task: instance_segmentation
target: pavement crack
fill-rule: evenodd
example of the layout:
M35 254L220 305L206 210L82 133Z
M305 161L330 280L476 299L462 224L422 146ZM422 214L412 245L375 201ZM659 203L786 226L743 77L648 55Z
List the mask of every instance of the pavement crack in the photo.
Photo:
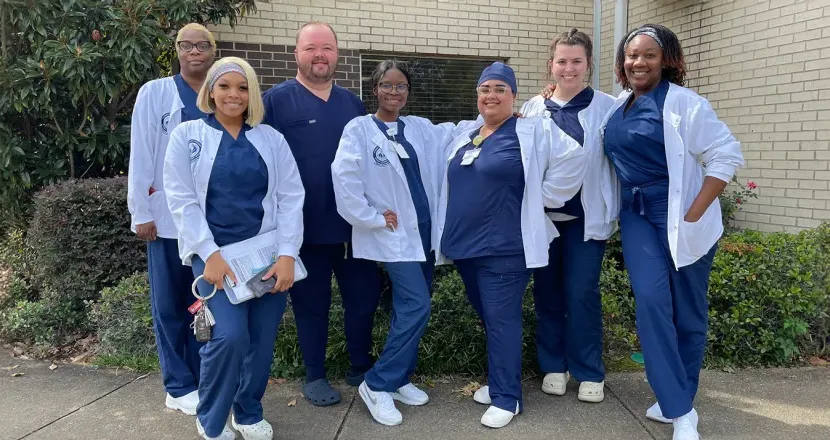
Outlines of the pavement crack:
M609 392L626 410L637 422L653 440L657 440L657 437L654 432L652 432L644 421L639 418L630 406L614 392L610 385L606 383L606 388Z
M86 407L91 405L102 399L131 384L136 381L146 378L149 374L144 374L144 375L136 377L123 384L96 398L47 423L17 439L18 440L22 440L33 435L54 424L72 415Z
M334 440L338 440L340 437L342 431L349 416L353 406L356 399L357 393L355 393L352 397L348 408L343 418L333 439Z

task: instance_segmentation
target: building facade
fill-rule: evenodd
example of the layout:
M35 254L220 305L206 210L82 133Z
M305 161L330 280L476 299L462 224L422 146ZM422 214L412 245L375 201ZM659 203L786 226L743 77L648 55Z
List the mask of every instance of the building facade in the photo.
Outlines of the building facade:
M241 20L235 29L223 25L213 26L222 56L238 55L253 63L265 89L297 74L293 54L296 30L308 20L328 21L338 34L341 58L335 82L359 94L370 110L374 108L367 78L378 61L393 57L411 62L414 72L410 112L440 121L466 119L476 116L474 86L482 67L496 60L506 61L516 69L519 88L519 104L532 97L545 85L550 38L574 26L594 37L597 68L594 83L598 89L614 94L614 44L627 30L645 23L660 23L675 31L684 47L689 72L687 85L709 99L716 111L741 142L747 166L738 173L740 181L755 181L759 197L746 202L737 216L739 226L766 231L797 231L830 220L830 0L649 0L561 0L541 1L487 0L375 0L353 1L325 0L272 0L257 5L258 12Z

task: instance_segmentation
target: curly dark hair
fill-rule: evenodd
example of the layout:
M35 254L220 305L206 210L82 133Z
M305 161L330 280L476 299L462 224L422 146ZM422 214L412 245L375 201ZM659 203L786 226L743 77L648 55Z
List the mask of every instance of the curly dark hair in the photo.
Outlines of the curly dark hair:
M661 47L663 55L661 77L676 85L685 86L686 66L682 47L676 35L665 26L654 24L646 24L629 32L619 43L616 53L616 61L615 65L616 81L626 90L630 90L631 86L625 74L624 65L626 44L634 33L638 33L647 28L652 28L662 44Z
M557 45L562 44L572 46L582 46L586 54L586 61L588 65L587 78L591 78L593 74L594 61L593 56L593 47L591 38L586 34L573 27L567 32L561 33L554 37L549 46L549 51L548 70L546 76L550 81L551 71L550 63L554 60L554 56Z

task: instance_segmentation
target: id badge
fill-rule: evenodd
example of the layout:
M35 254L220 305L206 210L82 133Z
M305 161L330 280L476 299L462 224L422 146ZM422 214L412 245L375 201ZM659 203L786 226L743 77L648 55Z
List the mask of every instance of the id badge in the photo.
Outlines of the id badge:
M396 152L401 159L408 159L410 158L405 150L405 149L400 143L394 142L393 141L394 148Z
M462 158L461 165L463 166L467 166L471 165L476 158L479 157L481 149L476 148L475 149L469 150L465 152Z
M397 135L397 127L389 127L386 132L390 137L393 137Z

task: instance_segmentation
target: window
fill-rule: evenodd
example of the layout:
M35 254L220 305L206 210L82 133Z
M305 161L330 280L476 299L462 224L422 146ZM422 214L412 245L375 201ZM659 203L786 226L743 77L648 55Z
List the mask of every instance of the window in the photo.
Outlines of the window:
M362 53L361 58L361 96L367 111L374 112L377 108L377 100L372 92L371 83L371 75L378 64L387 59L393 59L406 63L411 75L411 91L406 104L401 113L405 116L409 114L429 118L433 123L454 122L462 120L474 120L478 115L475 89L479 77L484 68L496 61L507 61L502 59L476 59L456 57L431 57L394 53Z

